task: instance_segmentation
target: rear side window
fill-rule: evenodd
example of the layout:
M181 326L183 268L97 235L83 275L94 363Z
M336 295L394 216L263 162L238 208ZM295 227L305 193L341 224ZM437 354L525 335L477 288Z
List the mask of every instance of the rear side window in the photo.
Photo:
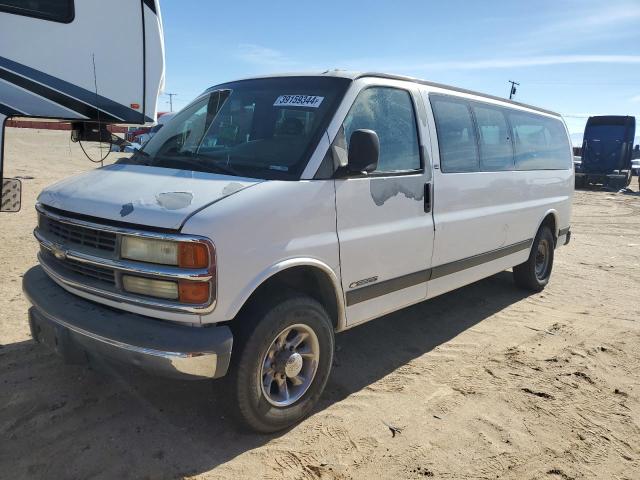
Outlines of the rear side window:
M58 22L65 23L70 23L74 18L74 0L0 0L0 12L4 12Z
M515 143L515 170L542 170L567 169L571 164L570 149L565 129L561 121L551 118L513 111L508 114L513 131L513 136Z
M479 171L479 162L475 131L471 113L468 106L465 102L458 101L444 97L435 97L431 100L434 113L439 145L441 170L446 173Z
M482 171L489 171L508 170L513 169L514 164L511 134L507 121L501 109L476 105L472 105L472 109L477 123L480 152L480 166Z
M363 90L357 97L343 124L345 139L348 145L351 134L357 129L370 129L377 133L380 143L380 154L377 172L386 172L419 170L421 166L417 130L417 125L412 101L408 91L389 87L373 87Z

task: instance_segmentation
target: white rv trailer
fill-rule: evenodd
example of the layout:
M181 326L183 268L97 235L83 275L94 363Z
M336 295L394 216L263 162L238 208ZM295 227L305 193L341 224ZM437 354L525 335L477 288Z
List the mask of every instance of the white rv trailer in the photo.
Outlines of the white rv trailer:
M2 144L6 119L12 117L44 118L104 127L108 124L145 124L155 122L157 97L164 84L164 50L162 25L159 6L156 0L32 0L0 0L0 178L2 171ZM118 33L106 35L106 30ZM5 194L3 206L9 198Z
M358 74L336 71L316 74L263 77L227 83L210 88L170 120L132 159L72 178L44 190L39 197L36 236L40 244L39 264L24 275L23 288L31 303L30 322L34 339L52 346L68 359L104 358L137 365L157 374L194 379L227 377L229 383L222 389L243 421L260 432L285 428L309 413L324 389L332 364L335 333L513 267L515 284L534 291L542 290L550 279L555 247L568 243L574 178L571 146L565 124L559 114L482 94L413 79L373 73Z

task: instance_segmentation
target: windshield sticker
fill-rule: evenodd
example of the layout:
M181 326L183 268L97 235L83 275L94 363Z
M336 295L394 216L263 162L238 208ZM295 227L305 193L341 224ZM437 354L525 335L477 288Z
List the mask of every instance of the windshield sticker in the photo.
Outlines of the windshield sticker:
M310 95L280 95L276 100L273 106L277 107L288 106L294 106L305 107L318 108L321 104L325 97L320 96Z
M269 165L269 169L278 171L287 172L288 172L288 167L279 165Z

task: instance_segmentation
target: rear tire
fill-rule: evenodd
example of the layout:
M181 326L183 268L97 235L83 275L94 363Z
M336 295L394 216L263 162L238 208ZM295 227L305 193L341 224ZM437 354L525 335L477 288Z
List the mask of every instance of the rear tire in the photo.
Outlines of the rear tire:
M513 268L513 274L516 285L521 288L537 292L542 291L548 283L552 271L554 255L555 241L553 234L548 226L543 225L539 230L534 240L529 257L527 261Z
M266 433L278 431L291 426L307 416L312 410L325 388L332 366L334 350L334 336L332 323L322 305L312 298L304 295L295 294L266 304L258 304L236 321L243 322L243 331L238 336L236 356L228 374L231 413L245 426L255 431Z

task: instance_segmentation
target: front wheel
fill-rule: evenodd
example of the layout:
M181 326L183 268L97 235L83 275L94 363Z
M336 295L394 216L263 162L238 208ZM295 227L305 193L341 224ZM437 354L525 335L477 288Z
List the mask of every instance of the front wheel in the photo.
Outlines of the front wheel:
M553 265L555 242L553 234L548 226L543 225L539 230L534 240L529 257L527 261L513 268L513 273L515 284L522 288L534 291L539 291L543 290L549 281Z
M334 349L334 337L332 324L325 310L316 300L304 295L295 295L252 310L251 318L237 318L239 322L246 322L244 335L240 335L237 361L233 362L230 373L232 400L232 407L242 423L254 430L266 433L281 430L294 424L310 413L324 389L332 366Z

